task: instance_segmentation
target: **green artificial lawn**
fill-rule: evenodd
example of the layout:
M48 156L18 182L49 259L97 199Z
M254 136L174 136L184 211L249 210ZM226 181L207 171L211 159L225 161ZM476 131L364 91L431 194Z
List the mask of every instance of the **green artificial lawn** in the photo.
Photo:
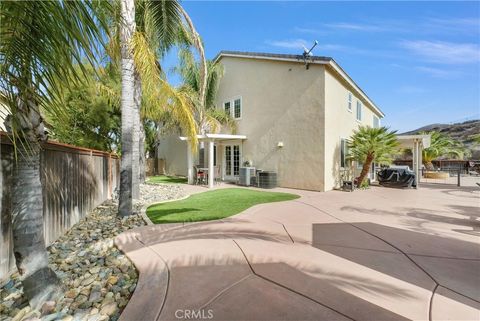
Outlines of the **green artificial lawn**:
M228 189L215 190L193 195L183 200L164 203L153 205L148 208L146 213L153 223L166 223L203 221L219 219L231 216L241 212L257 204L284 201L296 199L301 197L295 194L272 192L267 192L238 188L226 188Z
M174 176L169 176L161 175L159 176L153 176L148 178L147 182L150 183L155 183L172 184L187 183L187 178Z

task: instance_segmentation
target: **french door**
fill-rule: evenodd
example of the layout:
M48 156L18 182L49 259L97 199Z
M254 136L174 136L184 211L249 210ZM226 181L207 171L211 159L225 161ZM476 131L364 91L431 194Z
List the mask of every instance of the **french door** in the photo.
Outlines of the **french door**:
M234 179L239 176L239 172L241 155L241 150L240 145L224 145L224 160L223 165L224 175L225 179L230 180Z

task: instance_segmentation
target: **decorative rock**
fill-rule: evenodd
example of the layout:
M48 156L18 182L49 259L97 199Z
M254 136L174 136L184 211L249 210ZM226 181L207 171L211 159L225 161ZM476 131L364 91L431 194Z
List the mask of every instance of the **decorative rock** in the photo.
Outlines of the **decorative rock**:
M11 321L19 321L32 309L28 306L20 310Z
M45 315L50 314L55 310L56 302L54 301L47 301L42 305L41 310L41 315Z
M10 278L3 287L3 288L9 290L7 289L11 289L14 286L15 282L11 279Z
M83 287L84 286L86 286L94 282L95 281L95 277L90 277L86 279L82 282Z
M76 298L77 294L78 295L77 291L72 289L73 290L70 290L65 293L65 297L68 298L72 299Z
M112 297L109 297L105 298L102 302L101 307L103 307L111 303L114 303L115 301L116 300Z
M75 300L76 303L81 304L88 301L88 297L82 294L78 296L77 297Z
M112 284L110 285L115 285L118 281L118 277L116 276L111 276L107 279L107 283Z
M88 271L93 274L98 274L100 270L100 267L98 266L96 266L92 268Z
M117 203L108 201L90 212L87 216L83 218L49 247L49 267L56 272L66 288L65 296L55 303L52 310L51 303L42 310L46 315L42 316L42 321L56 320L69 321L99 321L116 320L135 289L138 278L137 273L132 263L114 245L114 238L120 233L129 229L145 225L143 218L139 215L135 215L122 219L116 218L117 208ZM24 296L19 274L15 272L0 288L0 321L11 321L11 318L36 320L42 314L37 310L28 310L27 302ZM134 211L139 212L142 207L148 203L178 198L185 195L181 185L169 185L162 184L158 185L140 185L141 200L134 203Z
M86 309L90 308L93 304L92 302L87 302L89 301L85 302L79 305L79 308L82 309Z
M100 311L101 314L111 316L118 312L118 308L116 303L114 302L112 302L102 307L102 308Z
M90 315L87 320L88 321L99 321L102 316L103 315L97 314L92 314L94 315Z
M102 300L102 296L100 292L96 291L92 292L91 293L88 301L93 303L100 302Z
M88 288L82 288L82 291L81 289L80 294L84 295L88 297L90 294L90 289Z
M63 318L65 315L64 313L60 312L56 313L50 314L42 318L42 321L51 321Z

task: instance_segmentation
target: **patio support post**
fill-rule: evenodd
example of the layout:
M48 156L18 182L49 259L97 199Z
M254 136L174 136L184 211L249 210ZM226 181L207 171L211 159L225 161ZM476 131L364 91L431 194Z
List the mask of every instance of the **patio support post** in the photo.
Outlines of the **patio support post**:
M414 164L414 168L416 183L416 188L418 188L420 179L419 174L419 155L418 157L419 151L419 142L416 138L414 141L413 158Z
M214 186L214 174L215 176L214 169L214 141L212 138L209 142L208 153L209 153L208 158L208 186L209 188L213 188Z
M193 163L192 147L190 142L188 140L187 143L187 167L188 165L187 172L188 184L193 184L194 182Z
M422 140L419 140L418 147L418 160L419 172L419 176L417 180L417 189L419 185L419 182L423 174L422 166L423 164L422 152L423 148L423 144Z

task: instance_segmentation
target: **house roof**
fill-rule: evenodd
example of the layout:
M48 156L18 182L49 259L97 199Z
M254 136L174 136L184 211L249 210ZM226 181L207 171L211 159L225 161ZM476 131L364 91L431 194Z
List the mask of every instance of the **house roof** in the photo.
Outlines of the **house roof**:
M366 94L332 57L320 56L309 56L308 63L311 64L318 64L327 65L356 91L370 106L380 117L384 117L385 115L381 110ZM266 60L285 61L301 63L305 63L303 55L282 54L250 52L236 51L220 51L214 59L214 62L218 61L223 57L229 57L244 58Z
M221 134L207 133L207 134L202 135L198 135L196 136L198 140L212 140L216 139L223 140L244 140L248 138L244 135L223 134ZM180 136L180 140L184 141L189 140L188 137Z

